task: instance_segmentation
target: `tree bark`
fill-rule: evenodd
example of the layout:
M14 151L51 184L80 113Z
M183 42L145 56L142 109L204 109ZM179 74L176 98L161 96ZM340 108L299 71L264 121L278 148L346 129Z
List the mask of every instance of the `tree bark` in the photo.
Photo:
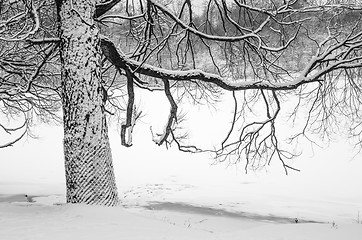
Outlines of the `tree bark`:
M58 2L58 10L60 25L62 74L62 95L64 130L64 148L67 197L67 203L81 203L113 206L118 203L118 198L108 134L103 98L100 69L101 51L98 29L93 20L97 0L64 0Z

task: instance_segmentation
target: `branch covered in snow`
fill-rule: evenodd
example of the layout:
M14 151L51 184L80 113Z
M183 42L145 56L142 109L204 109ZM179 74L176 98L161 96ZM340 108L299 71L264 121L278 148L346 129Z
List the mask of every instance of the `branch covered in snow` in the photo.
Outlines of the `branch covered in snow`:
M149 64L139 62L128 58L121 50L116 48L112 42L106 38L102 38L101 41L103 52L109 61L113 63L117 68L124 69L129 68L139 74L151 77L176 81L184 81L197 80L214 84L226 90L233 91L237 91L251 89L280 90L293 90L304 84L319 81L318 79L302 76L293 81L281 83L272 83L268 81L244 81L241 79L228 79L216 74L206 72L198 69L178 71L174 70L170 70L153 66Z
M10 141L3 144L0 144L0 149L12 146L23 138L27 132L28 124L28 120L25 120L23 124L21 126L14 128L5 127L5 126L0 123L0 132L3 131L8 134L11 134L16 132L22 129L24 129L21 135L20 135L14 139Z
M285 162L298 154L285 150L286 146L277 136L276 120L279 115L281 103L279 97L289 94L299 96L304 101L304 95L299 93L307 89L317 89L323 86L333 86L334 75L345 76L356 86L360 85L348 76L348 70L353 72L362 66L360 21L355 21L353 26L345 28L326 22L327 35L317 35L303 25L310 20L310 16L295 17L299 14L314 14L316 10L323 12L321 7L311 7L293 8L294 2L289 1L284 5L271 10L266 8L238 6L250 11L266 15L252 28L245 27L233 17L228 5L224 1L215 3L223 23L227 23L235 29L234 36L229 35L229 30L223 25L224 36L213 32L210 21L197 27L192 17L194 13L188 1L184 1L177 15L163 5L151 1L147 14L148 21L145 26L144 39L134 50L125 53L109 39L105 37L101 38L102 51L110 63L118 69L129 70L138 78L138 86L146 88L157 78L164 82L165 92L170 84L182 89L184 83L192 84L197 87L203 86L210 91L214 86L229 91L238 92L247 90L255 93L251 103L262 97L267 111L265 120L245 121L238 131L235 126L241 115L237 118L238 100L234 98L236 107L230 129L220 148L208 152L214 152L219 161L233 158L235 163L245 159L248 167L256 168L267 165L275 157L279 159L286 171L290 169L296 170ZM282 57L289 56L289 51L297 51L293 41L299 41L300 34L312 45L313 51L297 71L288 69ZM163 133L153 139L158 144L167 143L167 137L175 137L172 125L176 119L172 111L176 109L168 97L171 107L171 112ZM203 58L198 61L195 44L205 47ZM168 62L163 61L163 56L173 53L175 49L176 60L170 58ZM223 62L215 49L223 47L225 55ZM333 18L342 14L333 15L331 6L327 6L325 13ZM192 146L185 151L200 152L200 148ZM163 22L164 29L158 31L154 26ZM332 10L345 11L345 6L338 6ZM201 62L209 60L210 65L201 67ZM160 10L166 18L160 18L161 14L154 9ZM271 45L276 37L278 45ZM176 48L171 49L171 43L176 43ZM231 141L236 132L239 137ZM176 141L180 149L185 146ZM143 22L140 18L132 23ZM310 94L311 98L321 97ZM314 104L310 113L315 111ZM210 28L202 27L210 24ZM246 107L252 107L249 102ZM309 120L304 124L309 125ZM266 37L270 33L272 37ZM323 109L327 112L327 106ZM165 19L171 22L166 23Z
M128 101L126 113L126 121L121 126L121 144L124 146L128 147L132 146L132 134L133 128L135 124L136 118L136 110L134 104L134 93L133 78L132 73L128 70L126 70L127 82Z
M170 90L170 85L168 80L167 79L163 79L164 86L164 90L167 98L170 104L170 111L167 123L162 134L157 134L158 138L154 137L153 141L158 145L162 145L165 142L167 142L167 139L172 132L175 128L175 126L177 123L177 109L178 107L174 99Z

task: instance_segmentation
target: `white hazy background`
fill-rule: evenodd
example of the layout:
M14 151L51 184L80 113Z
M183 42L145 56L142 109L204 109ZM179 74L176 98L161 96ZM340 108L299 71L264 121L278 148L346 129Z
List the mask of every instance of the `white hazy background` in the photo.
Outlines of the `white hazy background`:
M229 166L225 163L213 165L213 161L208 154L190 154L179 152L175 146L168 150L153 143L150 131L150 125L155 132L161 130L167 120L169 106L166 97L161 93L138 92L139 99L135 102L146 116L134 128L133 147L127 148L121 146L116 124L111 124L109 131L117 183L121 199L129 189L155 184L169 184L190 185L195 187L168 196L167 200L196 203L200 202L212 205L229 203L234 208L236 203L247 204L243 211L288 215L288 217L303 217L315 220L353 222L357 217L358 211L362 211L362 199L361 184L362 162L361 157L345 139L338 139L323 149L305 147L302 155L294 160L292 166L301 169L301 173L290 171L287 177L281 164L276 160L267 168L257 172L244 173L244 164ZM25 138L12 147L0 149L0 194L24 194L35 195L58 194L65 195L65 187L64 164L62 144L63 134L62 126L40 124L31 129L38 139ZM181 110L187 113L190 129L190 140L218 143L224 138L232 117L231 111L232 105L224 103L217 105L216 111L205 106L189 106ZM0 143L7 140L3 138Z

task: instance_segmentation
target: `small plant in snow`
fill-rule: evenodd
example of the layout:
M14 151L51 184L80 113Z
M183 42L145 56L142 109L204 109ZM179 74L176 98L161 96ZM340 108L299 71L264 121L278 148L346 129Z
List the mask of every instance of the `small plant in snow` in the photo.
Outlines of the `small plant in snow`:
M162 220L167 223L172 225L176 225L176 222L170 220L168 217L164 216Z
M333 228L337 229L338 227L338 226L333 220L331 228Z
M358 211L357 220L356 219L357 223L358 224L362 224L362 221L360 219L360 211Z
M190 218L186 220L185 219L184 226L186 226L188 228L192 227L191 226Z

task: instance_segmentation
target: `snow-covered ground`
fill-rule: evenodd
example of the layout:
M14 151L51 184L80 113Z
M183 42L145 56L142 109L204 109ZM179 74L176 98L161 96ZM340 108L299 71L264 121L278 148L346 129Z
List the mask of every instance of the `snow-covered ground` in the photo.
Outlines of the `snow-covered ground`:
M277 161L264 171L244 173L243 166L209 165L213 161L206 155L198 154L192 155L157 147L150 139L148 120L135 127L134 147L130 148L122 147L115 127L111 127L110 136L117 182L121 199L121 206L114 208L65 204L65 185L62 149L62 130L60 126L38 126L33 131L40 138L23 140L13 147L0 150L0 240L21 239L47 240L52 239L178 239L192 239L297 240L305 239L352 240L362 239L362 195L360 182L362 169L361 154L353 158L353 151L345 142L341 141L331 144L329 148L312 152L308 150L296 160L293 166L302 169L300 173L292 172L286 177ZM203 122L190 133L206 136L205 141L210 137L207 126ZM29 195L32 203L26 201L25 194ZM213 134L217 134L218 129L213 129ZM143 106L147 109L151 106Z
M207 239L280 240L300 240L304 239L313 240L327 239L332 240L360 240L362 235L362 224L350 223L337 224L327 223L295 223L261 216L257 219L251 215L239 216L230 214L210 208L198 207L191 207L186 205L174 204L172 208L166 204L166 210L158 209L131 209L120 206L113 208L96 206L76 205L70 205L62 204L64 196L53 196L33 198L37 202L4 202L0 203L0 239L13 240L25 239L30 240L82 239L86 240L97 239L143 239L148 240L155 239L190 239L194 240Z

